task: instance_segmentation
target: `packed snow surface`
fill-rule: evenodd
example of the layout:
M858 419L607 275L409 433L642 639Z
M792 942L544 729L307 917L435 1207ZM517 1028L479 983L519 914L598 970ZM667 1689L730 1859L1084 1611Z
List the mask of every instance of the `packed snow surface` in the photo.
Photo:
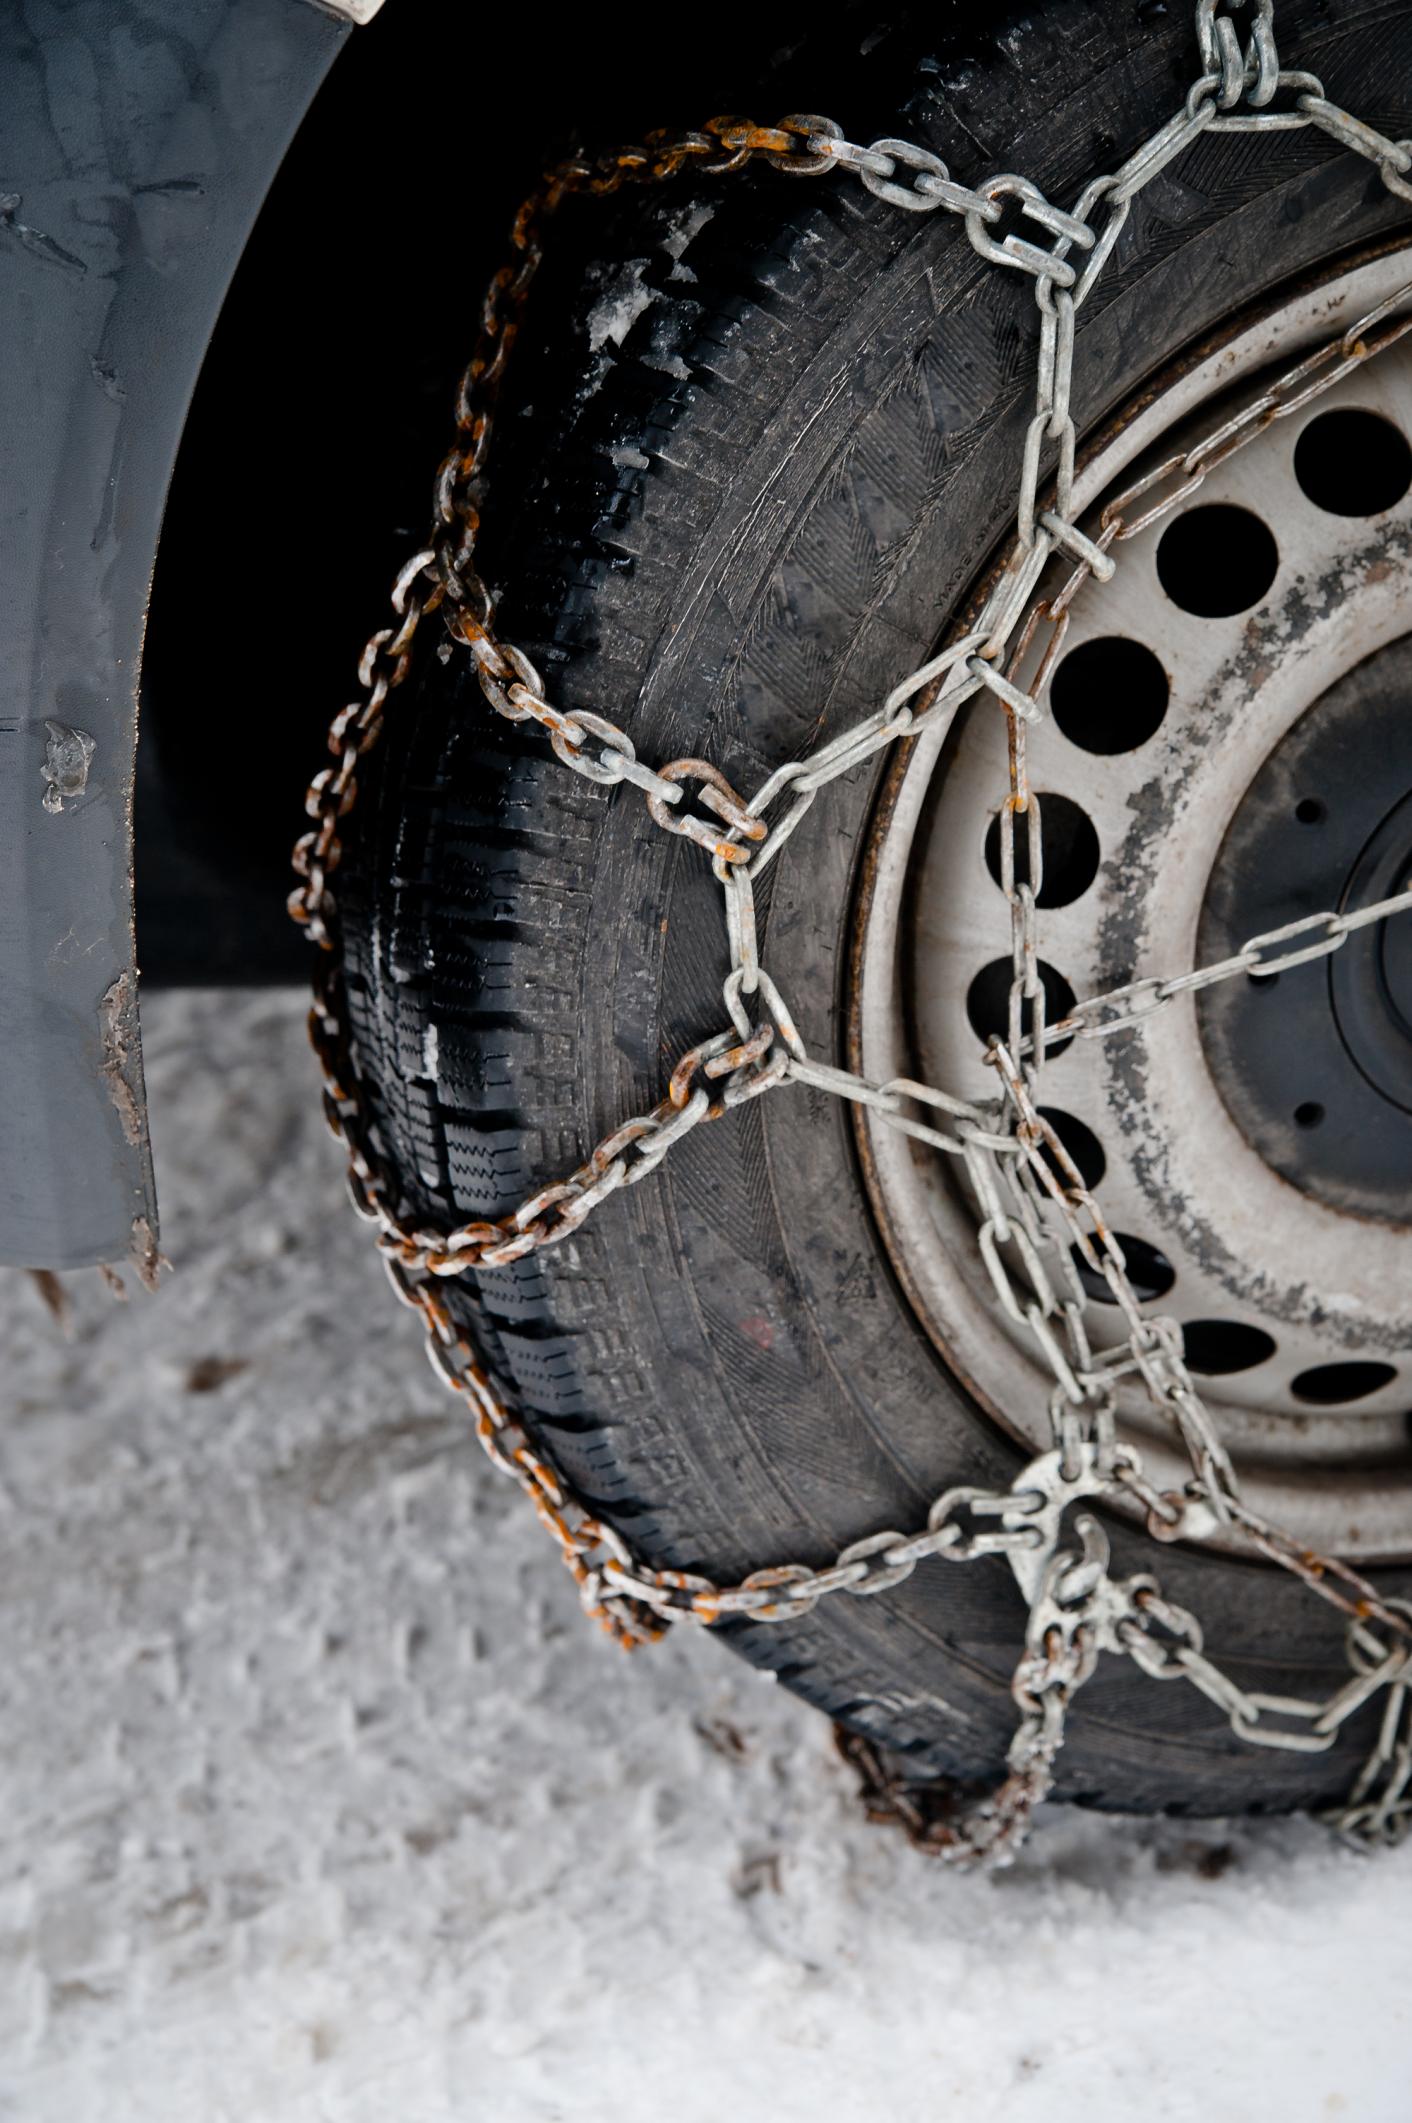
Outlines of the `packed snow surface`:
M157 996L144 1010L166 1249L175 1265L158 1296L115 1305L94 1274L70 1278L74 1336L61 1340L27 1278L0 1279L4 1355L0 1487L5 1638L0 1975L0 2116L29 2123L602 2123L908 2118L1097 2123L1159 2120L1405 2123L1412 2117L1412 1852L1360 1861L1304 1823L1155 1823L1052 1812L1014 1869L992 1879L949 1874L860 1818L821 1721L698 1635L626 1659L580 1618L572 1587L521 1499L481 1457L345 1205L335 1149L323 1134L295 996Z

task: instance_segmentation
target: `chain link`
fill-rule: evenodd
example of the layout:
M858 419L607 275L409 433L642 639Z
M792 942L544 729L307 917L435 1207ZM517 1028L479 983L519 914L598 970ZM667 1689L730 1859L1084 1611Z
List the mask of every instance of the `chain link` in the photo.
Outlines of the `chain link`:
M1412 883L1401 892L1347 913L1331 911L1308 916L1247 939L1236 954L1180 975L1162 979L1148 978L1082 1001L1042 1034L1046 1046L1073 1038L1105 1038L1146 1020L1183 994L1194 993L1244 973L1261 978L1325 957L1342 947L1350 934L1412 909Z
M1187 450L1143 474L1103 508L1094 536L1073 520L1077 431L1071 405L1076 315L1109 262L1140 191L1206 131L1320 129L1373 164L1389 191L1412 201L1412 143L1392 140L1327 100L1316 76L1280 70L1270 0L1197 0L1199 75L1179 110L1116 170L1089 183L1070 212L1012 172L961 185L938 154L893 137L858 146L828 117L792 113L770 127L733 117L555 168L515 216L509 261L486 293L479 341L457 392L455 443L437 472L432 533L394 582L391 623L371 636L359 664L360 695L330 725L328 765L310 783L289 911L320 947L311 1020L329 1126L346 1148L354 1209L373 1224L396 1295L420 1315L435 1371L464 1400L491 1459L522 1486L560 1545L587 1608L628 1648L681 1621L787 1622L832 1596L868 1597L900 1585L920 1563L1004 1555L1030 1605L1024 1648L1012 1682L1019 1720L1001 1785L975 1805L898 1783L867 1740L843 1738L876 1814L901 1821L921 1846L949 1859L1004 1861L1052 1784L1069 1704L1104 1652L1128 1656L1153 1679L1186 1679L1253 1745L1323 1750L1346 1719L1385 1691L1379 1738L1335 1826L1362 1845L1390 1841L1412 1822L1412 1609L1387 1601L1343 1561L1315 1555L1244 1505L1227 1455L1183 1361L1180 1328L1144 1312L1100 1207L1038 1105L1046 1052L1062 1039L1109 1037L1144 1022L1181 996L1243 972L1265 975L1336 951L1355 930L1412 909L1412 887L1369 908L1315 915L1248 940L1233 958L1164 979L1146 977L1085 1001L1048 1025L1036 944L1043 857L1041 802L1029 785L1025 752L1080 589L1114 574L1119 546L1186 501L1216 465L1412 329L1404 287ZM668 181L687 169L723 176L758 162L790 176L843 172L898 211L955 215L979 256L1032 282L1040 321L1035 396L1018 470L1015 553L974 628L902 680L874 713L804 758L778 767L748 801L705 759L642 762L628 733L598 712L556 709L528 655L499 637L475 556L495 404L553 215L566 197ZM1051 1448L1032 1459L1006 1494L953 1486L935 1499L920 1532L875 1531L845 1546L830 1565L774 1564L731 1586L642 1564L611 1525L586 1509L539 1451L447 1308L438 1279L503 1266L566 1239L610 1195L647 1177L688 1132L790 1082L812 1085L951 1157L976 1209L979 1252L1003 1312L1032 1339L1051 1374ZM420 623L433 612L473 660L487 705L507 720L536 722L563 766L593 783L639 791L654 824L701 847L721 888L731 967L723 988L724 1028L681 1055L659 1104L615 1128L571 1174L540 1188L508 1216L438 1232L411 1225L356 1062L342 982L335 880L362 761L380 740L389 698L406 680ZM825 787L985 690L1007 720L1009 779L999 818L1001 885L1010 914L1012 971L1005 1038L989 1042L998 1095L982 1106L906 1078L878 1084L812 1057L761 954L753 888ZM1077 1514L1078 1550L1059 1547L1065 1514L1084 1498L1136 1505L1159 1541L1236 1533L1348 1615L1351 1679L1323 1704L1244 1691L1205 1656L1199 1624L1146 1575L1115 1581L1099 1522ZM1158 1491L1116 1429L1115 1388L1139 1380L1184 1443L1193 1471L1183 1491ZM1091 1350L1077 1260L1103 1279L1129 1330L1117 1349ZM1073 564L1057 593L1036 594L1055 555Z

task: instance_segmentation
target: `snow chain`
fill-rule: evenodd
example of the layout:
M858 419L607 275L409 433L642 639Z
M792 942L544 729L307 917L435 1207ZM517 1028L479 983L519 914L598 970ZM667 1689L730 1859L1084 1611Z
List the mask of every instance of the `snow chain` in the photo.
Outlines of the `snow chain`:
M1363 1847L1394 1841L1412 1825L1412 1606L1383 1600L1347 1563L1315 1554L1250 1508L1184 1362L1179 1326L1144 1314L1098 1204L1038 1106L1046 1051L1061 1039L1114 1037L1189 991L1254 970L1267 974L1337 950L1354 929L1412 909L1412 889L1351 913L1322 914L1255 937L1225 961L1088 999L1047 1026L1036 949L1041 810L1026 778L1026 729L1045 715L1045 689L1082 586L1112 576L1122 544L1188 498L1217 464L1412 329L1410 284L1303 361L1237 415L1109 500L1091 536L1073 520L1075 426L1069 405L1075 322L1144 187L1203 134L1319 128L1372 162L1389 190L1412 203L1412 141L1394 142L1327 100L1316 76L1279 68L1270 0L1238 16L1197 0L1200 73L1179 109L1116 172L1093 179L1067 211L1015 173L962 186L939 157L900 138L854 145L829 118L791 114L772 127L721 117L698 133L650 134L639 148L559 164L517 213L510 258L486 294L480 339L458 391L455 444L438 471L432 532L393 585L393 622L370 637L358 667L362 694L333 719L327 766L311 782L289 911L320 947L310 1033L324 1073L327 1124L346 1147L354 1208L373 1225L396 1294L421 1315L434 1367L468 1406L489 1456L518 1481L560 1543L585 1605L628 1648L685 1621L787 1622L830 1595L872 1596L900 1583L922 1562L1005 1554L1030 1607L1012 1690L1020 1716L1003 1783L955 1812L888 1778L867 1742L847 1741L874 1812L900 1821L920 1846L950 1860L1005 1862L1050 1788L1068 1706L1104 1651L1127 1654L1152 1678L1194 1684L1252 1745L1326 1750L1345 1719L1381 1693L1385 1707L1376 1745L1333 1825ZM843 171L901 212L955 214L981 256L1032 280L1041 319L1036 396L1020 466L1014 552L974 628L902 680L870 716L804 758L781 765L748 801L705 759L649 765L607 717L555 709L529 657L495 633L493 601L474 564L492 413L552 215L566 196L665 181L688 169L721 176L760 163L801 178ZM979 1209L978 1244L1002 1306L1032 1334L1052 1373L1052 1441L1001 1494L958 1486L936 1498L921 1529L870 1532L821 1569L786 1561L727 1588L686 1572L653 1570L579 1500L532 1442L440 1296L439 1279L503 1265L567 1238L607 1196L644 1180L686 1133L791 1082L830 1091L961 1163ZM344 1000L334 884L346 818L422 621L434 612L475 661L483 695L499 715L538 723L565 768L604 786L631 785L659 828L697 843L721 886L730 957L721 1029L681 1056L658 1105L618 1126L570 1176L544 1186L509 1216L440 1232L409 1226L352 1048ZM1010 775L1000 814L1001 878L1011 917L1013 969L1006 1036L988 1043L997 1096L980 1106L909 1079L876 1084L811 1057L758 950L754 889L822 788L985 689L1008 720ZM1236 1534L1347 1615L1348 1682L1325 1702L1247 1692L1204 1655L1201 1626L1146 1574L1114 1579L1099 1521L1076 1514L1077 1547L1059 1545L1070 1506L1101 1497L1136 1500L1159 1541ZM1115 1427L1115 1384L1137 1376L1185 1443L1193 1474L1181 1491L1159 1492ZM1091 1350L1071 1248L1106 1284L1130 1331L1117 1349ZM991 233L1011 205L1032 233ZM1072 572L1040 596L1051 561ZM1015 833L1022 820L1029 866L1016 867Z

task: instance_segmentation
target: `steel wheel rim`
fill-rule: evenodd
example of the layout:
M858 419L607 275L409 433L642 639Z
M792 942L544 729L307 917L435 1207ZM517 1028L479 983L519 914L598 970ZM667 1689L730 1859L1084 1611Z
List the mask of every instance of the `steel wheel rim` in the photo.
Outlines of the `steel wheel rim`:
M1107 1158L1099 1196L1115 1227L1149 1242L1175 1268L1175 1284L1153 1311L1265 1335L1274 1347L1249 1365L1197 1376L1252 1501L1311 1542L1362 1558L1412 1553L1412 1465L1407 1452L1412 1389L1412 1228L1356 1221L1279 1177L1247 1141L1214 1081L1200 1012L1189 997L1154 1026L1069 1050L1049 1066L1044 1097L1095 1134ZM1325 413L1355 406L1391 419L1412 442L1412 359L1402 343L1216 469L1186 509L1237 506L1276 523L1277 574L1253 604L1218 619L1178 608L1157 577L1162 525L1132 541L1112 584L1087 585L1064 653L1117 634L1153 649L1169 680L1168 706L1154 732L1121 754L1095 754L1048 723L1033 739L1033 785L1073 801L1097 834L1098 871L1066 904L1041 911L1040 951L1077 993L1196 964L1211 875L1246 788L1287 733L1368 653L1412 634L1412 493L1363 518L1316 509L1295 481L1291 459L1304 428ZM888 774L863 872L849 1028L852 1064L875 1080L912 1074L974 1096L994 1093L962 1001L981 967L1006 955L1006 905L983 861L983 834L1004 786L1004 731L985 699L919 740ZM887 1247L920 1322L979 1404L1029 1449L1048 1441L1045 1379L1024 1341L1000 1316L976 1254L974 1216L936 1160L861 1115L858 1124L865 1178ZM1080 471L1076 499L1086 511L1185 430L1209 428L1220 401L1322 340L1408 280L1412 246L1398 243L1336 268L1209 342L1099 438ZM1119 1415L1159 1480L1181 1480L1185 1468L1140 1395L1122 1394ZM1391 1375L1358 1396L1323 1402L1296 1398L1291 1386L1306 1374L1353 1362L1384 1365ZM1153 783L1179 793L1180 833L1143 835L1140 797ZM1118 1314L1090 1304L1089 1327L1099 1345L1121 1340ZM1311 613L1313 582L1341 591Z

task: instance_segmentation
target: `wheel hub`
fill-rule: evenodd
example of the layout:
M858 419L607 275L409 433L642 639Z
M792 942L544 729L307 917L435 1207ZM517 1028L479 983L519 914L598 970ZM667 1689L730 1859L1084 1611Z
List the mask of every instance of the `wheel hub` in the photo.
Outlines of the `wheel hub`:
M1335 1209L1405 1225L1412 1202L1412 935L1395 922L1356 932L1333 958L1210 989L1198 1004L1203 1043L1219 1093L1245 1138L1281 1177ZM1270 929L1328 907L1354 908L1400 891L1412 870L1412 643L1403 638L1378 651L1331 688L1274 747L1240 801L1212 871L1199 933L1199 955L1214 960L1236 950L1253 924Z
M1078 996L1233 955L1247 937L1325 908L1353 908L1404 888L1412 865L1412 374L1405 340L1214 469L1183 507L1126 543L1113 581L1086 585L1052 681L1050 715L1030 733L1029 776L1042 801L1044 885L1038 896L1038 947L1051 1022ZM1356 931L1334 956L1260 980L1241 976L1112 1037L1049 1050L1041 1101L1120 1239L1137 1293L1181 1326L1187 1360L1252 1501L1316 1543L1364 1556L1412 1552L1412 923ZM1003 1025L1011 969L993 823L1007 783L1005 722L984 696L899 764L887 789L869 869L853 1023L855 1056L869 1076L913 1075L981 1101L995 1094L982 1043ZM950 1169L863 1121L865 1167L887 1243L924 1325L977 1399L1030 1448L1047 1442L1047 1385L1021 1330L1003 1315L976 1255L974 1213ZM1193 358L1100 441L1079 478L1091 536L1104 495L1214 429L1256 383L1408 279L1412 261L1402 248L1342 270ZM1155 1470L1180 1481L1183 1464L1146 1397L1122 1388L1118 1416ZM1121 1343L1127 1328L1099 1277L1087 1276L1087 1329L1096 1350Z

